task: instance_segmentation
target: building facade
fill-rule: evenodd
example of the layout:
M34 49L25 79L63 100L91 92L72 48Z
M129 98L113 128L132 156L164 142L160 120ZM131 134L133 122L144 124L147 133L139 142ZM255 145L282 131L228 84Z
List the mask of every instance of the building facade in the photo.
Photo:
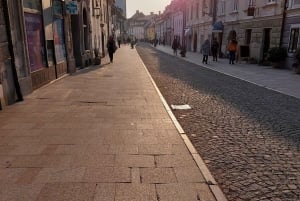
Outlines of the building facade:
M122 13L123 17L127 18L127 7L126 0L115 0L115 6L121 9L122 11Z
M113 33L113 21L111 7L114 3L114 0L83 0L79 1L51 0L26 0L18 1L0 0L0 70L0 92L1 108L5 105L12 104L38 88L69 73L74 73L77 67L82 68L92 64L96 49L105 56L106 52L106 42L109 35Z
M282 39L282 46L286 48L287 48L288 53L288 57L286 65L286 67L290 68L292 67L294 62L295 62L294 54L299 47L300 49L300 38L299 40L300 34L300 1L298 0L288 0L287 3L283 23L283 27L282 34L283 32Z

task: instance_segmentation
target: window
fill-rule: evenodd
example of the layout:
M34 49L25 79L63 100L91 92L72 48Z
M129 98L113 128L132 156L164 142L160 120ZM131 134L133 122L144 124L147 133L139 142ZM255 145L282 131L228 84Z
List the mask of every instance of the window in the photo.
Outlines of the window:
M63 6L62 2L58 0L54 0L53 3L54 20L53 24L54 38L55 56L56 60L57 63L65 61L66 57L65 45L64 34L64 29L63 10Z
M256 0L248 0L248 2L246 0L247 5L248 4L247 7L254 7L256 4Z
M43 17L41 14L41 6L40 1L36 0L32 1L26 0L23 1L24 15L25 29L26 35L27 47L28 51L30 68L31 72L33 72L41 69L45 67L46 67L46 58L45 37L43 29L44 26L43 21Z
M23 0L23 7L29 9L31 9L39 11L41 10L41 4L39 0Z
M196 6L195 10L196 8L196 16L198 20L199 16L199 3L197 3Z
M208 13L208 7L206 3L206 0L203 0L202 5L202 16L206 16L204 15Z
M299 28L292 28L290 32L290 39L289 43L288 52L291 53L295 52L298 46L299 32Z
M293 5L297 5L300 6L300 0L293 0Z
M225 13L225 1L223 0L219 3L221 3L220 9L222 10L220 11L223 16Z
M266 0L266 4L272 4L276 2L276 0Z
M233 0L233 11L238 11L238 0Z
M252 30L250 29L246 29L245 36L245 43L246 45L250 45L251 41L251 36Z

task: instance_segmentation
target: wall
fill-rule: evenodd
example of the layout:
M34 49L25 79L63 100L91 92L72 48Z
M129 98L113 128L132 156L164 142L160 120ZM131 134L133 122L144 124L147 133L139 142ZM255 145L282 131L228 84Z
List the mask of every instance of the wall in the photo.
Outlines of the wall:
M15 102L15 89L13 79L12 70L11 56L9 50L9 44L6 26L8 22L5 20L4 13L4 6L2 1L0 1L0 93L1 109L4 105L9 104L11 104Z

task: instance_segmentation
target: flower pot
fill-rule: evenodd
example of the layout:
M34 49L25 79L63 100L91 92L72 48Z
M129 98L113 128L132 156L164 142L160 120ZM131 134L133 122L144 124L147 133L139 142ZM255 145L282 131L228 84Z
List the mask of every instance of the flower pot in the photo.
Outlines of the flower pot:
M101 58L100 57L96 57L94 60L94 64L96 65L100 65L101 63Z
M276 69L280 69L284 68L284 61L280 61L278 62L272 62L272 67Z

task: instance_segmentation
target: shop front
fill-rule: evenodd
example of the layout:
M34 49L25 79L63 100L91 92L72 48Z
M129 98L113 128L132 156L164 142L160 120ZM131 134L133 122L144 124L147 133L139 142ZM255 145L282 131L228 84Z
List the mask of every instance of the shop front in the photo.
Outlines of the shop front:
M58 0L52 0L54 1L46 0L41 1L39 0L23 0L23 4L24 18L26 46L32 82L32 90L36 89L58 78L67 73L66 51L65 46L64 34L63 11L62 1Z

